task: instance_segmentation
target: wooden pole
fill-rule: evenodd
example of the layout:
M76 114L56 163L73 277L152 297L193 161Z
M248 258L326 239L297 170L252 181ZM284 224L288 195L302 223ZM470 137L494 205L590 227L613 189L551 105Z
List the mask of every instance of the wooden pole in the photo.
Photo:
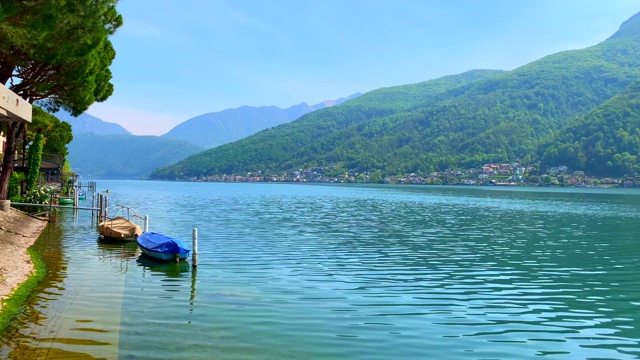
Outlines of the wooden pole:
M149 219L148 215L145 215L144 218L144 232L148 232L149 224Z
M92 207L99 209L99 198L94 196L97 195L94 193L92 197ZM94 217L95 217L96 225L99 223L99 210L95 212Z
M51 222L52 222L52 218L53 204L54 197L53 196L53 192L50 192L49 208L48 221Z
M102 220L104 212L104 195L100 194L99 193L98 200L98 209L99 207L98 216L98 223L102 222Z
M198 237L197 232L197 228L193 228L192 235L192 267L195 268L197 267L197 239Z
M92 182L91 185L92 190L91 194L92 198L92 206L93 208L97 208L98 207L96 195L96 191L95 182ZM96 214L96 221L97 219L97 212Z
M108 196L104 196L105 204L104 208L105 214L104 216L105 220L108 219L109 214L108 213L109 201Z

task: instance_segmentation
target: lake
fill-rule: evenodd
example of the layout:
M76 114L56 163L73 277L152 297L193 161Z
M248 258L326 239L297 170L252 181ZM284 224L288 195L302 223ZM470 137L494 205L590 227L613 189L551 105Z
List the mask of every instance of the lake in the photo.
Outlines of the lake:
M423 359L528 359L544 356L553 359L611 358L634 359L640 355L640 189L558 189L481 187L315 185L238 183L191 183L140 181L98 181L99 191L109 189L110 203L131 206L150 218L150 229L190 241L193 227L198 229L198 268L194 271L188 262L161 264L142 257L134 244L101 244L88 211L61 210L59 224L47 227L35 246L47 262L48 276L8 331L0 336L0 358L25 359Z

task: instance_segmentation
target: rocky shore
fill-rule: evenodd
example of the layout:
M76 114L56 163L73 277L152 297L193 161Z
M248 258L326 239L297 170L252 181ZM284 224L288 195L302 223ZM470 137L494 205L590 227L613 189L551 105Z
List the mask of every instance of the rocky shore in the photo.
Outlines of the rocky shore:
M28 279L33 269L33 264L27 250L36 240L48 222L30 216L13 208L8 211L0 211L0 300L2 300L8 297L16 287ZM2 309L2 302L0 301L0 312Z

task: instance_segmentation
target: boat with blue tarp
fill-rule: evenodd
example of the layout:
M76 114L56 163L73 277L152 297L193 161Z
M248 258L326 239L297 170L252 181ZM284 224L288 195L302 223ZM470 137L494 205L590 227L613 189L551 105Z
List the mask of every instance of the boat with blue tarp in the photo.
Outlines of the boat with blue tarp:
M154 232L143 232L137 239L138 246L143 254L152 258L165 261L172 260L178 261L181 260L185 260L191 251L191 247L181 240L176 238L173 238L163 234Z

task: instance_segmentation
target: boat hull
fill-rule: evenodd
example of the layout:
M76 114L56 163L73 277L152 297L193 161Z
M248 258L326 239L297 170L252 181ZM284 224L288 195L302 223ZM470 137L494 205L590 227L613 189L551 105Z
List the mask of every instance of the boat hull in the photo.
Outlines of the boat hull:
M58 200L58 205L73 205L74 201L74 199L72 198L62 197L60 197L56 200Z
M176 254L178 254L178 259L181 260L186 260L188 255L187 253L166 253L154 251L145 248L139 245L139 247L142 253L143 254L147 256L158 260L167 261L175 261L176 257Z

